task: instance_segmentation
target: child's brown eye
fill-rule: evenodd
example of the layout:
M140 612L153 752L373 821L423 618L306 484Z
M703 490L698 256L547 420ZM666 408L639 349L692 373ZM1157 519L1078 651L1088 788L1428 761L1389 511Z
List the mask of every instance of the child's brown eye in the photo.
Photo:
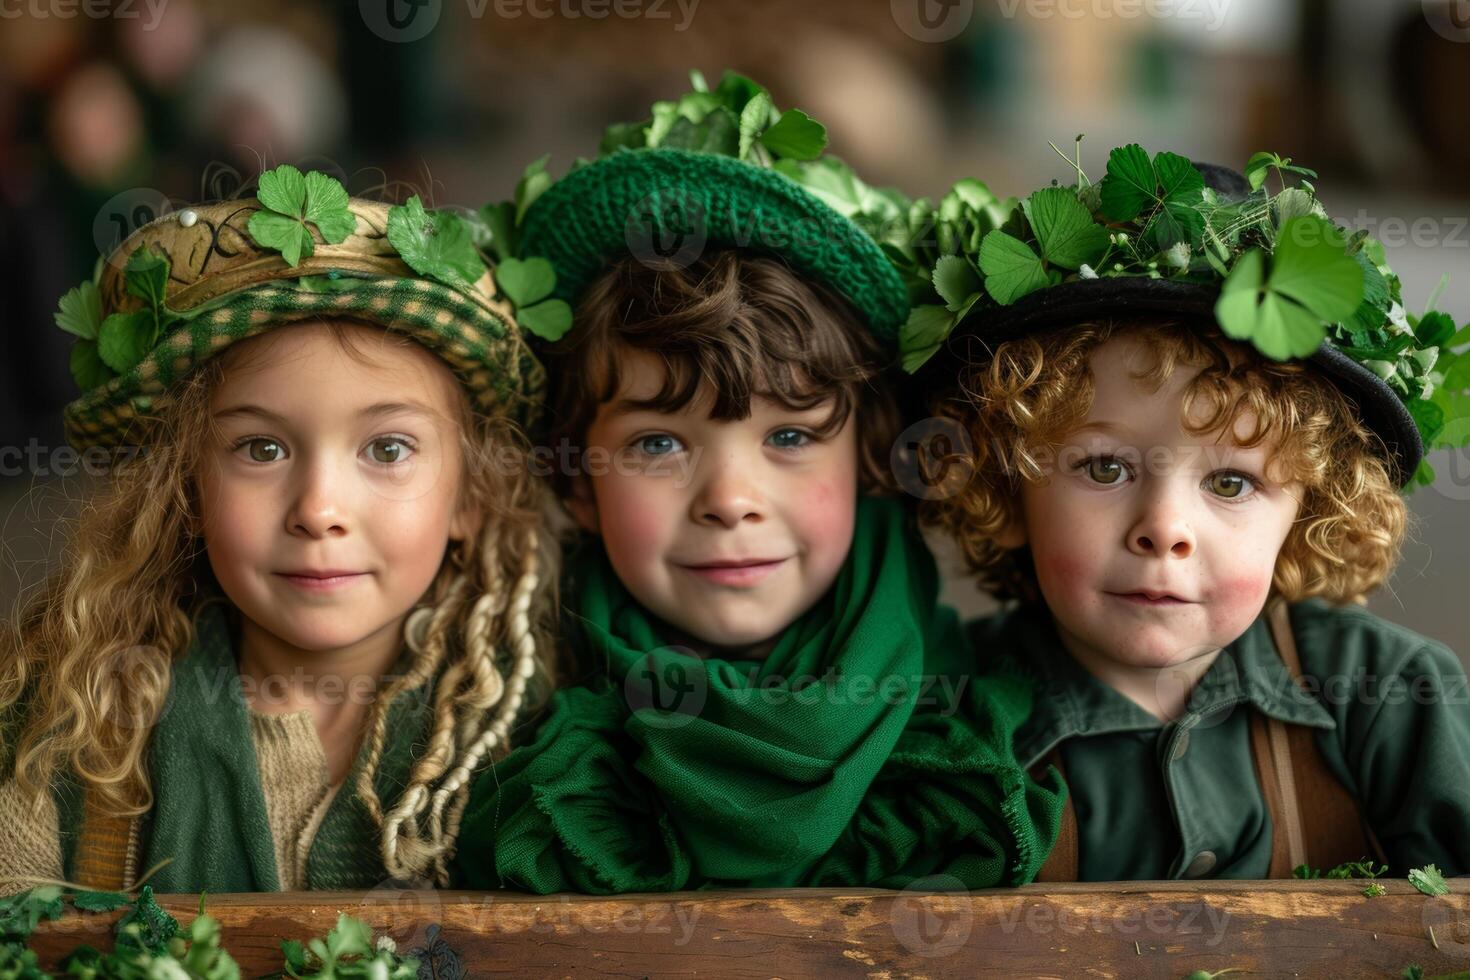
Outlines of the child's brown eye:
M408 448L400 439L378 439L371 444L371 455L374 462L385 464L390 464L400 462L405 458Z
M250 458L257 463L274 462L280 458L282 450L279 444L270 439L251 439L247 445Z
M1111 485L1120 482L1125 474L1124 465L1118 459L1107 457L1094 457L1086 461L1087 473L1088 477L1098 484Z
M1250 480L1242 474L1227 471L1214 473L1207 477L1206 484L1212 493L1225 498L1235 498L1243 495L1250 487Z

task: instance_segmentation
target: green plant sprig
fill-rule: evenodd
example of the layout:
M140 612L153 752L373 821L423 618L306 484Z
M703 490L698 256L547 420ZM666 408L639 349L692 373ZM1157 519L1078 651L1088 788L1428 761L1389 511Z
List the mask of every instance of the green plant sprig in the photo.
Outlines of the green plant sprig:
M40 969L38 957L26 942L41 922L58 920L65 912L65 899L79 912L99 913L127 908L115 927L114 949L107 953L84 943L62 958L60 976L82 980L152 980L163 976L191 980L241 980L238 962L224 949L222 923L205 913L205 896L201 894L198 915L184 927L156 902L151 887L144 885L137 897L111 892L68 891L51 884L0 899L0 978L7 980L51 980L52 975ZM272 976L317 980L411 980L418 975L418 959L399 956L390 937L382 936L375 941L368 925L343 913L326 936L303 943L291 939L282 943L283 968Z

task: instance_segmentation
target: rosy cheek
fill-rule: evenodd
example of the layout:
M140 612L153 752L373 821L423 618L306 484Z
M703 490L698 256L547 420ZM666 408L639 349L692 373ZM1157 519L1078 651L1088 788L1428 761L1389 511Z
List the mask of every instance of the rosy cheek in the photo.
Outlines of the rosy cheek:
M1223 609L1243 612L1263 605L1271 583L1271 570L1267 569L1264 573L1258 572L1227 577L1217 582L1214 591L1214 598L1217 605Z
M810 549L830 554L845 553L852 536L855 518L856 498L856 487L838 487L833 482L824 480L801 488L799 501L801 534Z
M615 477L602 481L595 489L601 533L608 547L630 552L647 550L661 542L667 535L666 528L682 516L682 506L647 487L642 490L617 482Z
M1053 591L1060 595L1074 595L1085 590L1096 577L1093 563L1085 552L1070 549L1045 540L1034 543L1032 555L1039 581L1049 591Z

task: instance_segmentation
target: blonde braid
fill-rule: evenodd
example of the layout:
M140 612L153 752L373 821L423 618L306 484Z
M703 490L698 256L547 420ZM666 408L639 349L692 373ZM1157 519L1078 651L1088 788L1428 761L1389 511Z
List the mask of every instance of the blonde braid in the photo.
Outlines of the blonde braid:
M385 866L395 875L408 876L430 871L439 885L448 885L448 850L444 828L445 802L454 797L454 824L467 801L471 772L487 752L504 741L522 703L527 679L535 674L537 645L530 618L530 607L540 580L536 530L526 532L522 572L508 597L500 567L502 559L498 530L488 527L481 542L481 566L487 589L476 601L465 623L463 657L446 669L435 693L435 720L429 746L414 764L407 790L385 820L383 839ZM496 665L496 637L505 632L518 658L508 684ZM416 821L426 808L430 810L427 833L420 839ZM443 785L430 795L429 787L454 765ZM499 704L499 710L486 730L486 713Z
M485 755L508 740L509 731L522 704L527 683L535 673L537 645L530 617L531 604L540 581L540 565L535 536L530 534L525 542L522 570L511 595L508 611L507 645L513 651L514 659L505 693L493 720L463 752L460 761L433 795L429 826L430 842L438 851L435 871L447 885L447 859L452 853L463 811L468 801L471 776ZM494 651L485 648L469 659L488 662ZM446 802L450 804L447 831L444 814Z
M445 599L433 609L420 609L410 616L405 628L405 639L416 656L409 670L393 682L389 689L376 700L366 727L369 733L367 758L358 775L357 792L373 820L381 826L385 817L373 782L386 740L386 725L389 707L400 693L419 687L435 674L445 655L447 630L468 588L468 583L463 575L456 575L449 587Z

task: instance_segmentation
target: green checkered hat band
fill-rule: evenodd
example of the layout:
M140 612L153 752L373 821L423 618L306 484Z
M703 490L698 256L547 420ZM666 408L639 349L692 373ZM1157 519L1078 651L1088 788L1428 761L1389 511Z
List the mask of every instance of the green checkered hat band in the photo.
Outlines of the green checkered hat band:
M477 411L491 415L505 415L528 429L538 422L545 381L544 371L514 328L499 316L455 289L420 278L341 278L324 287L295 280L276 280L229 295L185 314L135 368L86 393L66 407L64 418L68 440L79 449L144 443L148 434L137 426L161 410L173 385L210 357L236 342L282 325L316 317L344 317L371 322L405 334L441 357L465 386Z

